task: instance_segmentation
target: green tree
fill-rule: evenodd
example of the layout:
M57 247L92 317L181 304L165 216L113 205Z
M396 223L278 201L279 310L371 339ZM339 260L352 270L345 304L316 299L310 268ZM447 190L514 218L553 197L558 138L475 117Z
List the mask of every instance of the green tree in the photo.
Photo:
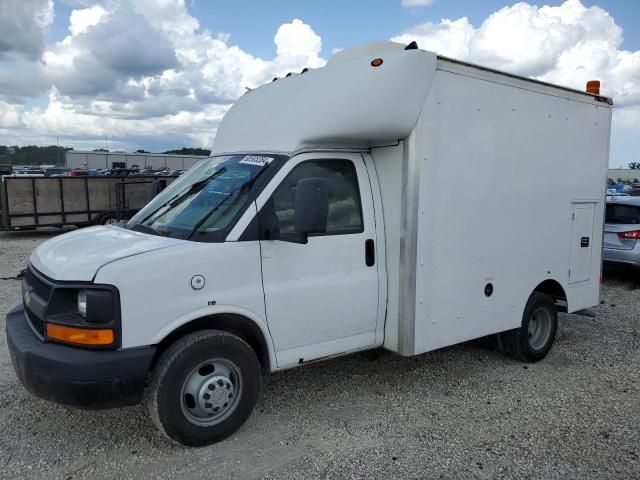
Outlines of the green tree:
M168 154L189 155L199 155L206 156L210 155L210 150L199 148L190 148L184 147L180 149L171 150L163 152L163 154Z
M0 163L19 165L64 165L65 161L65 152L73 149L66 147L58 147L54 145L48 146L41 146L30 145L22 147L12 146L0 146Z

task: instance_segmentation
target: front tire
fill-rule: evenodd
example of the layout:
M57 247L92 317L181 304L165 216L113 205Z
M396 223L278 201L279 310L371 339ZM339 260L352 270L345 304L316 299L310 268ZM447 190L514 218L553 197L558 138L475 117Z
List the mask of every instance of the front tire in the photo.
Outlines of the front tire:
M228 437L240 428L252 413L258 398L260 387L260 365L254 352L246 342L233 334L216 330L204 330L187 335L179 340L163 353L153 371L145 395L145 403L152 419L160 431L170 439L187 446L202 446L218 442Z
M521 327L499 334L499 342L508 355L518 360L530 363L542 360L548 353L553 345L557 330L557 311L553 299L548 295L537 292L534 292L530 297L525 307Z

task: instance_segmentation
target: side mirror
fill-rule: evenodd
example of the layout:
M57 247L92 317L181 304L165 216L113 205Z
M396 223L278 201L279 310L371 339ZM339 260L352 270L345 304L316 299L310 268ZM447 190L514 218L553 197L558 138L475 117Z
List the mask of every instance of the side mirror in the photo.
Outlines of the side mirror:
M308 178L298 181L295 196L295 208L294 227L297 232L303 235L318 233L323 233L326 231L329 201L329 190L327 181L323 178Z

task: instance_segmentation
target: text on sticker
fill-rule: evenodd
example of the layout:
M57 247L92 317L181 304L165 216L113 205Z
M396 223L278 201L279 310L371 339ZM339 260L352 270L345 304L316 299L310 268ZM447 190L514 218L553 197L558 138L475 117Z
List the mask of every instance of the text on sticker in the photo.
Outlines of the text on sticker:
M265 156L251 155L247 155L238 163L243 164L249 164L259 166L264 166L272 162L274 158Z

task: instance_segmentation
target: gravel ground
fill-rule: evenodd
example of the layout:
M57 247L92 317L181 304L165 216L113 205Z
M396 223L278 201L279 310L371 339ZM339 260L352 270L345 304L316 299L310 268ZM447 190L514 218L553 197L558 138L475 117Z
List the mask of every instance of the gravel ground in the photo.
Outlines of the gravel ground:
M640 478L640 285L630 276L608 275L602 290L603 304L596 308L597 318L562 315L555 347L543 362L525 366L485 347L482 342L473 342L407 359L385 352L354 355L276 374L264 379L262 395L254 415L234 437L211 447L188 449L168 443L157 433L143 408L136 407L100 412L76 411L32 397L20 386L11 366L4 335L0 335L0 478L207 478L211 479L410 478L522 478L566 479ZM24 267L33 248L54 234L50 232L0 234L0 328L4 331L4 314L20 300L20 282L12 278Z

